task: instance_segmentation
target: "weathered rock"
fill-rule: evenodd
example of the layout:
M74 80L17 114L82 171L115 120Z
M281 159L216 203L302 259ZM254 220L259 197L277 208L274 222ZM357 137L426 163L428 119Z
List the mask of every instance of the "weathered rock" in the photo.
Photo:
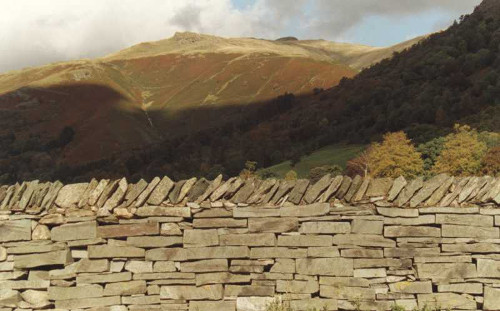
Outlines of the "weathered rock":
M132 274L129 272L122 272L118 273L113 273L97 274L93 273L89 274L78 274L76 281L79 286L82 284L108 283L112 283L130 281L132 278Z
M72 263L73 261L70 250L60 250L62 251L57 251L38 254L20 255L15 256L14 263L15 268L22 269L46 266L59 265L65 266Z
M250 258L258 259L267 258L305 258L307 255L307 249L296 249L284 247L260 247L258 248L251 248L250 253Z
M25 302L29 304L29 307L37 309L46 307L50 305L50 303L48 299L48 295L46 291L29 290L25 290L21 295L21 296Z
M440 174L433 177L424 183L422 187L410 200L410 207L415 207L427 199L444 183L449 179L449 176L445 174Z
M16 184L14 191L14 192L10 201L8 210L9 209L12 210L18 209L18 205L21 198L27 187L27 183L25 182L24 182L20 185Z
M423 294L432 293L432 283L429 281L424 281L410 282L404 281L406 282L401 282L393 283L389 284L390 291L393 292L398 293L419 294Z
M389 237L441 237L441 232L440 228L431 227L427 226L386 226L384 229L384 236Z
M248 228L249 232L275 232L280 233L285 232L296 231L299 226L298 218L286 217L288 218L252 218L248 219Z
M72 309L93 308L104 307L108 306L121 305L121 296L111 296L109 297L87 298L79 299L57 300L55 304L56 309Z
M89 222L85 222L70 224L66 224L52 228L50 235L53 241L67 241L88 239L92 239L97 237L96 232L97 224L94 220Z
M214 189L211 195L210 196L210 201L213 202L218 200L222 198L231 187L231 186L237 179L237 177L233 177L228 180L220 185L218 188Z
M353 179L348 176L344 176L342 180L341 184L336 194L335 193L335 197L342 200L348 191L350 186L351 186L352 180Z
M446 225L442 225L442 237L457 237L480 238L493 238L497 239L500 237L499 228L497 227L475 227L459 225L448 225L444 224Z
M419 279L447 280L452 279L468 278L472 278L477 277L476 266L471 263L428 263L424 264L417 264L416 266Z
M493 216L483 215L469 215L447 214L436 214L436 223L439 224L468 225L469 226L492 227L494 226Z
M332 245L332 236L324 235L299 235L283 236L283 235L278 237L278 241L277 246L295 247L299 247L330 246Z
M184 247L201 247L214 246L219 245L219 238L218 233L216 229L206 230L200 230L196 229L194 230L184 230L184 237L183 239Z
M319 200L320 203L327 202L332 198L337 191L339 189L343 179L343 175L339 175L334 177L329 186L320 197Z
M302 311L311 310L319 310L332 311L338 309L338 304L336 299L331 299L311 298L306 299L296 300L290 301L290 307L294 310Z
M164 176L158 184L151 193L147 201L148 204L153 205L160 205L165 199L173 188L175 184L168 176Z
M85 192L88 186L88 183L79 183L77 184L71 184L63 186L59 192L55 201L56 205L63 208L68 208L77 207L80 199Z
M295 204L299 204L307 189L309 187L310 181L306 179L300 179L296 182L295 186L290 193L287 200Z
M247 234L227 234L219 236L220 245L224 246L225 245L232 245L236 246L240 245L245 246L276 246L276 238L274 234L270 233L249 233Z
M432 294L418 294L418 304L419 308L424 308L425 305L432 308L438 307L436 308L448 309L473 310L477 310L477 304L473 298L457 294L451 293L436 293Z
M137 209L136 215L143 217L161 216L174 217L182 217L187 218L191 217L191 209L188 207L172 207L152 206L144 206Z
M212 272L208 273L196 274L196 285L199 286L210 284L230 284L249 283L251 279L250 275L240 274L235 274L228 272Z
M303 281L297 280L277 280L276 287L276 291L279 293L284 293L311 294L319 292L319 285L318 281L314 280Z
M300 206L285 206L280 208L280 217L297 217L318 216L325 215L329 213L330 207L328 203L316 203L308 205Z
M278 189L275 190L275 193L273 197L269 199L269 202L267 199L263 201L263 203L267 203L267 201L272 204L276 204L292 190L295 186L297 182L296 180L285 180L277 184L277 186L279 185Z
M272 178L274 179L267 179L262 182L251 195L247 200L246 203L252 204L261 202L264 198L274 187L277 183L278 183L276 179ZM270 196L274 195L274 193L273 192ZM278 190L276 186L275 191ZM265 202L266 203L269 201Z
M395 179L394 182L392 178L376 178L371 181L369 186L366 192L366 196L369 197L387 196L389 197L392 193L390 192L394 187L394 192L396 192L397 188L403 183L401 179ZM397 185L395 189L394 186L397 180L398 185Z
M111 211L116 207L122 203L124 199L128 188L128 184L126 178L123 178L119 180L118 185L116 189L107 201L104 203L103 208L109 211Z
M135 184L129 184L128 186L128 190L124 198L125 205L127 206L131 206L146 189L148 187L148 183L143 179L141 179Z
M397 206L401 207L402 206L406 204L414 195L417 191L423 187L423 178L421 177L417 177L409 182L401 191L397 198L395 202Z
M147 290L146 281L142 280L137 280L133 281L123 282L112 283L106 284L104 290L104 296L113 296L132 295L145 294Z
M188 192L187 196L188 202L194 202L206 191L210 184L211 183L204 178L200 178L202 179L198 179Z
M320 296L322 297L338 299L343 300L355 301L356 299L360 300L364 300L375 301L375 290L371 288L349 287L339 287L324 285L320 285ZM366 309L369 310L375 310L373 309ZM381 310L386 310L385 308Z
M103 290L102 286L98 285L83 285L85 286L69 287L58 287L52 286L48 288L48 298L51 300L64 300L75 299L94 298L103 296Z
M88 254L89 258L115 258L113 257L122 258L126 258L145 257L145 250L141 248L126 246L97 245L90 245L88 248Z
M353 259L343 258L298 258L296 261L296 269L297 273L307 275L315 275L338 276L353 276Z
M92 206L96 206L99 199L102 194L108 185L110 180L108 179L101 179L95 189L90 192L88 199L88 205Z
M241 203L246 203L252 194L255 190L260 184L260 180L253 178L251 178L246 180L244 184L231 200L236 204Z
M260 311L265 310L265 308L275 299L272 297L239 297L236 300L237 311Z
M457 198L459 194L469 181L471 179L468 177L464 178L455 180L454 190L450 193L449 193L443 198L439 204L439 206L446 207L450 206L451 203Z
M189 311L202 311L200 310L207 311L235 311L236 309L236 302L234 301L190 301L189 307Z
M322 193L324 191L327 189L331 182L331 178L330 174L328 174L324 176L312 186L309 188L304 196L304 201L307 203L313 203Z
M19 241L31 240L31 220L9 220L11 221L0 222L0 242Z
M47 193L43 199L41 206L43 210L45 210L51 207L56 199L60 190L63 186L63 185L60 181L56 181L50 185L50 187Z
M280 215L280 209L274 208L249 207L237 207L233 209L233 215L231 215L235 218L250 218L279 217Z
M500 305L500 289L491 287L485 286L484 291L484 302L483 309L486 310L497 310L499 305Z
M352 222L352 228L351 232L357 234L377 234L381 235L383 231L384 221L380 220L375 221L359 219L354 219ZM340 232L343 233L349 233L347 232Z
M355 234L338 234L333 237L333 245L352 245L357 246L380 247L396 247L396 242L390 239L387 239L381 236L377 235Z
M390 208L378 207L377 210L378 214L388 217L418 217L419 215L419 210L415 209Z
M222 183L222 179L223 179L222 175L218 175L213 181L211 181L209 185L206 189L201 196L198 197L195 202L200 203L208 199L212 194Z
M38 224L34 229L32 233L32 240L50 240L51 236L50 231L48 227L44 225Z
M348 233L352 230L349 222L303 222L300 228L300 232L306 234L329 234L344 233Z
M200 219L194 219L193 224L193 228L247 228L247 220L245 219L220 218L202 218Z
M367 177L363 179L361 184L356 192L353 196L350 201L352 202L356 202L361 201L364 197L370 184L371 184L371 178L369 177Z
M353 197L360 187L363 182L363 178L361 176L357 175L352 179L352 180L351 184L347 192L344 197L344 200L348 202L350 202Z
M228 259L210 259L208 260L202 260L190 262L182 262L180 265L180 271L185 272L193 272L197 273L204 272L217 272L228 271Z
M259 296L265 296L269 297L275 295L274 286L247 285L227 285L224 292L224 296L229 297L241 297L248 296L246 297Z
M23 194L20 200L17 211L24 211L29 205L31 199L34 193L38 186L39 182L38 180L35 180L28 183L27 184L26 189Z
M132 236L127 238L127 245L139 247L155 248L162 247L169 247L175 245L182 245L183 241L182 237L178 236Z
M3 289L0 289L0 306L3 307L7 307L14 308L18 307L18 305L22 300L21 296L19 292L19 291L14 290L5 288L1 288Z
M4 197L0 203L0 210L8 210L10 205L10 201L15 191L15 186L9 186L5 192Z
M197 286L162 286L160 292L160 297L163 299L169 299L192 300L218 300L222 299L223 295L223 287L220 283L215 285L208 285L196 287Z
M129 237L134 236L153 235L157 235L160 231L158 222L146 222L148 223L126 224L117 225L99 226L97 228L97 237L104 238Z
M146 188L139 194L135 202L135 206L138 207L143 206L149 198L149 197L161 181L159 177L154 177L149 184L147 184Z
M478 294L483 294L483 284L479 283L457 283L453 284L446 284L438 285L438 292L453 292L457 293Z
M97 179L93 178L88 185L84 192L83 192L77 205L80 208L82 208L88 205L90 197L90 196L95 189L96 189L99 184L99 182Z
M445 180L441 183L441 184L434 192L425 203L426 206L434 206L440 202L449 190L453 183L454 183L455 179L454 177L449 177Z

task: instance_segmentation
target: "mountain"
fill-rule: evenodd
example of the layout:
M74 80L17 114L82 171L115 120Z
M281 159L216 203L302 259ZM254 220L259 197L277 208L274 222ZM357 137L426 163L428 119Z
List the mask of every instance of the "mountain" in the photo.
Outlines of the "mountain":
M86 167L128 153L171 140L218 129L228 124L248 124L248 120L259 114L256 121L267 119L280 112L260 108L269 106L278 96L289 93L304 96L337 85L342 78L355 76L359 70L414 44L419 38L392 47L380 48L321 40L299 40L288 38L273 41L253 38L224 38L193 33L177 33L171 38L155 42L142 43L98 59L66 62L9 72L0 75L0 162L0 179L17 180L37 177L49 179L54 177L54 170L67 172L69 167ZM286 97L281 97L281 106L287 106Z

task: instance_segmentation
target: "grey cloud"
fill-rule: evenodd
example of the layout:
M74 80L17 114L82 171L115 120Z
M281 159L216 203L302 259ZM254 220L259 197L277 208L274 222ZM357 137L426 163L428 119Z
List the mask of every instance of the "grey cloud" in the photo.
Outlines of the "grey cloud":
M175 14L167 23L177 26L185 30L192 31L201 30L201 19L200 21L201 8L195 5L188 4L177 12Z

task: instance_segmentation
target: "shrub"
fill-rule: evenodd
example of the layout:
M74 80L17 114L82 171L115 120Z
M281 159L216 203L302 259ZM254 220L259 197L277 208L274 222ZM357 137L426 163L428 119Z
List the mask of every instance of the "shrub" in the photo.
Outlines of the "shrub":
M287 172L284 178L286 180L297 180L297 173L293 170L291 170Z
M477 174L481 168L481 161L487 148L485 143L480 141L478 138L478 133L467 125L461 126L457 124L454 128L455 132L446 136L442 152L440 153L432 170L436 173L448 173L457 176L468 176Z
M500 176L500 146L491 149L487 151L482 160L482 168L481 170L483 174L493 176Z
M371 176L378 177L397 177L401 175L410 178L423 174L423 161L419 152L417 152L404 132L398 132L385 134L382 144L373 143L368 153L368 169Z

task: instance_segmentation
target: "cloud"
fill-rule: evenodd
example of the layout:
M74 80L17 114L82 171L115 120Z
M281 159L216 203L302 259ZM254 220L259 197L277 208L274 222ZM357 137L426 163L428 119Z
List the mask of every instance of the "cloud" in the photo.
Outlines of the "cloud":
M248 36L274 39L281 36L292 35L302 38L321 38L333 40L344 39L350 30L361 25L364 19L373 15L398 18L431 10L441 10L457 17L461 14L470 12L479 0L338 0L256 0L238 9L230 0L84 0L0 0L0 72L53 62L82 58L99 57L140 42L158 40L172 36L177 31L192 31L224 36L239 37Z

